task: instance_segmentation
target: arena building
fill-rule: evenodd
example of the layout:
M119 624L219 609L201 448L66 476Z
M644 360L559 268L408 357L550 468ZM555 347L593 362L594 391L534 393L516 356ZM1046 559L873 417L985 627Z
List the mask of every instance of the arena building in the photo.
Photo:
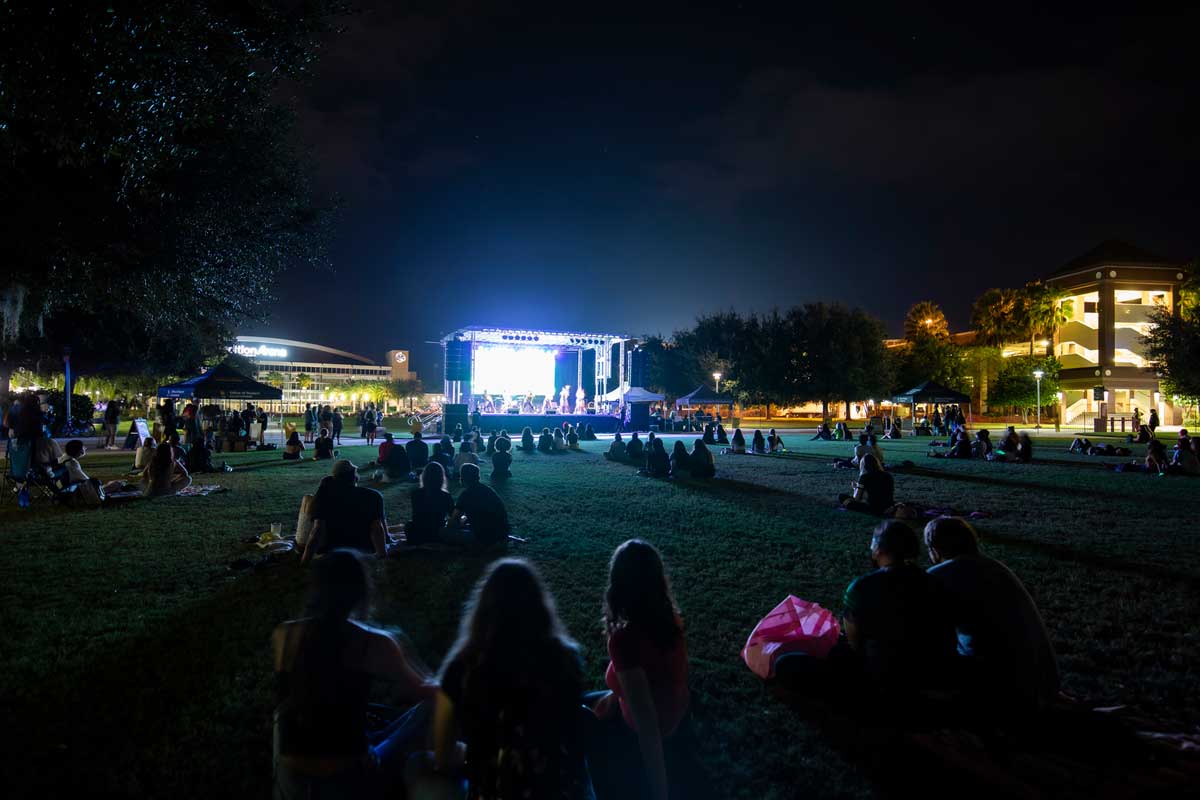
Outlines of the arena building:
M280 386L283 392L280 410L291 413L303 410L306 404L333 403L356 406L360 400L354 392L345 390L348 384L367 382L388 382L417 378L409 368L409 352L405 350L388 350L386 363L380 364L364 356L318 344L278 338L254 336L238 336L236 344L230 347L231 352L248 358L258 367L254 377L258 380Z

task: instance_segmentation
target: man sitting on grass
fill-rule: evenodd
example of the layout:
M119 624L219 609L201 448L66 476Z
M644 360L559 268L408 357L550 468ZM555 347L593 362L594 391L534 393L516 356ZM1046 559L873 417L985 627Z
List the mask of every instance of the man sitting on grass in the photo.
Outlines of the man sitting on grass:
M450 518L444 538L449 544L488 546L505 543L511 529L505 505L495 491L480 482L480 471L478 465L467 463L462 466L460 478L465 488L455 502L455 506Z
M410 468L412 472L420 472L429 460L429 450L428 446L422 439L422 435L421 431L413 429L412 434L412 439L404 446L410 463Z
M314 460L325 460L334 458L334 443L328 429L322 428L318 437L314 445Z
M343 459L334 462L330 480L323 480L316 494L312 516L314 525L302 557L302 563L309 563L314 556L342 548L371 553L382 559L387 555L386 520L383 497L379 491L357 485L358 475L357 467L349 460Z
M998 714L1010 716L1046 709L1059 691L1059 677L1054 650L1036 604L1018 578L1003 564L980 553L976 532L968 522L958 517L942 517L929 522L923 531L932 566L927 573L937 581L943 592L945 608L957 630L958 652L962 659L964 688L980 705Z
M608 450L605 454L606 459L620 461L624 461L626 457L626 446L624 441L620 432L616 432Z

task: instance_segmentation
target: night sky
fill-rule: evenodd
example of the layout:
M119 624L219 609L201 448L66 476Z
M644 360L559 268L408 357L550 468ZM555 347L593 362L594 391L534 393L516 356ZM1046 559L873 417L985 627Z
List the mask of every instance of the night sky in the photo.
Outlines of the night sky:
M1019 11L1009 4L930 10L908 3L880 12L859 4L747 3L669 5L457 3L364 3L344 35L333 39L310 85L290 87L316 167L318 190L339 195L345 208L331 244L336 275L295 271L278 290L284 311L251 332L316 341L378 358L392 346L412 349L415 368L438 382L427 341L468 323L667 335L702 312L762 310L821 299L863 306L898 332L906 307L923 298L942 303L955 330L966 326L971 299L990 285L1021 285L1112 237L1182 261L1200 254L1200 68L1196 58L1200 13L1136 17L1097 16L1091 11Z

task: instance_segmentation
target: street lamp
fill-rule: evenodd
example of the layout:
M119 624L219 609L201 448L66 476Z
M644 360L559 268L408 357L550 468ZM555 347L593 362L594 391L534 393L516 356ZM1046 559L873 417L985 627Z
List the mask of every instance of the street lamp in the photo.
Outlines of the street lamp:
M1035 378L1037 387L1037 428L1040 433L1040 413L1041 409L1040 402L1040 382L1044 375L1043 370L1036 370L1032 373Z
M722 376L722 372L713 372L712 375L715 381L715 390L719 395L719 384Z

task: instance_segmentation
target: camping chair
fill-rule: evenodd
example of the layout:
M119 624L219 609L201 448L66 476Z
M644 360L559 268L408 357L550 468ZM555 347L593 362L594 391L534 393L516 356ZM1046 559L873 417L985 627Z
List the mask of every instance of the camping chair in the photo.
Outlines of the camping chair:
M35 465L32 458L34 450L32 442L19 443L15 440L9 440L3 480L4 491L3 496L16 498L22 489L28 489L31 501L36 497L47 499L62 499L74 492L77 487L70 484L65 472L57 473L42 465Z

